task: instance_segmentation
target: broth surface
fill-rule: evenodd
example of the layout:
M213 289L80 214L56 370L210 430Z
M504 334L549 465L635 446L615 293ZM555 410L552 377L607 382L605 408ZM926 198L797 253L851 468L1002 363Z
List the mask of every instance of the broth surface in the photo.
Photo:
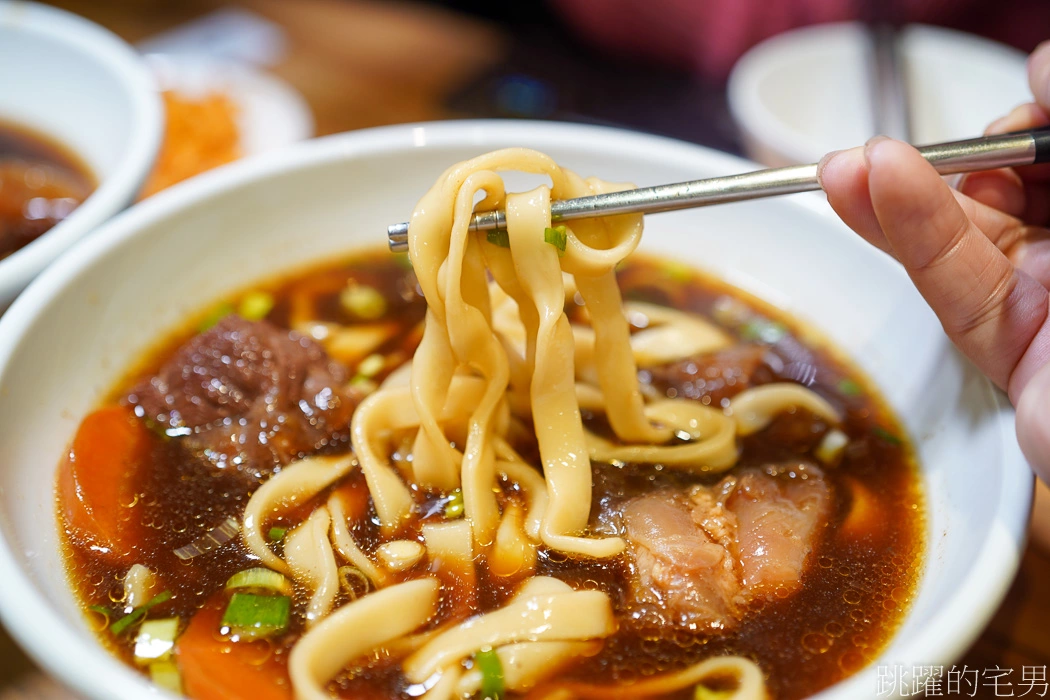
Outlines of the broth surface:
M820 466L833 494L827 522L820 526L797 593L755 605L735 628L723 632L653 629L633 623L625 616L629 566L623 557L604 562L575 560L540 548L536 574L556 577L579 589L601 589L610 595L620 626L594 656L578 660L547 686L575 682L597 685L631 682L717 655L736 654L755 660L766 675L771 695L785 700L806 697L861 669L875 658L895 632L914 594L924 554L924 507L917 467L902 428L866 379L808 329L728 285L667 261L634 255L618 275L625 301L645 301L693 312L719 325L737 340L731 349L639 373L653 394L688 397L716 407L746 387L777 381L801 382L831 402L845 417L839 429L850 438L838 464ZM107 624L120 617L124 577L132 560L156 572L173 598L156 608L157 616L179 616L183 627L196 615L220 615L228 599L223 584L236 572L258 564L239 538L184 562L173 553L228 518L239 519L256 485L232 470L221 470L189 453L181 438L153 427L148 448L125 472L131 496L120 517L138 533L133 552L119 561L100 555L63 522L69 577L85 607L110 610L112 614L88 613L103 643L132 665L134 634L112 635ZM382 370L368 379L376 383L413 355L426 306L405 259L384 252L356 256L347 262L285 278L230 300L205 314L206 322L239 306L248 295L263 290L275 301L265 320L287 328L305 304L325 323L352 326L366 322L348 315L339 298L351 280L379 291L396 329L372 352L387 358ZM596 533L605 528L601 515L643 494L717 483L723 475L699 476L651 466L595 463L591 525ZM813 454L831 426L801 409L777 417L767 429L741 439L741 457L729 474L751 467L802 460L818 463ZM483 556L477 561L477 589L471 588L453 571L431 569L443 582L438 624L501 606L512 595L522 576L494 576ZM330 683L330 691L346 698L408 697L416 692L401 675L397 653L362 659ZM252 654L282 692L291 693L285 668L289 651L304 630L304 595L299 592L288 631L272 641L235 642L216 634L219 646ZM350 530L360 547L371 556L383 541L360 469L302 507L303 513L335 491L363 508ZM171 337L115 388L108 404L135 405L135 387L156 373L198 329L201 319ZM416 513L396 537L421 540L420 525L442 519L447 497L415 489ZM514 447L532 464L538 463L534 436L520 434ZM609 433L603 417L583 414L590 430ZM522 496L504 482L500 498L503 505ZM345 453L348 444L334 440L321 452ZM420 570L411 568L394 579L416 578ZM571 320L582 312L571 302L566 307ZM860 507L875 509L856 525ZM692 698L691 690L666 697ZM336 604L349 600L344 590Z
M96 183L88 168L77 156L62 146L41 135L24 128L0 121L0 259L29 244L71 213L94 190Z

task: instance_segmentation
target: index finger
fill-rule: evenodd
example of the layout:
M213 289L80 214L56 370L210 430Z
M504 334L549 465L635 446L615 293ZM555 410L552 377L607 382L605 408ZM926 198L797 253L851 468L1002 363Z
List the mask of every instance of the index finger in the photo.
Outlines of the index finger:
M986 375L1015 399L1030 375L1027 362L1016 387L1014 375L1034 340L1050 348L1050 331L1041 332L1047 319L1050 296L1045 288L1026 274L1016 269L1002 252L969 219L947 185L928 162L911 146L887 139L870 141L864 152L868 167L868 185L873 209L889 245L940 320L950 338Z

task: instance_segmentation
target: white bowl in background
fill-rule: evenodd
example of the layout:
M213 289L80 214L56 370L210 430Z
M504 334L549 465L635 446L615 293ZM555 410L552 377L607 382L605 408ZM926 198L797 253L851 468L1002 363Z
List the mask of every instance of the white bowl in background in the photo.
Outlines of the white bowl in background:
M771 166L815 162L829 151L861 145L875 134L870 89L870 38L863 23L838 23L812 26L778 35L758 44L740 59L730 75L728 89L729 108L741 132L746 152L753 159ZM900 32L903 67L910 105L912 141L918 145L979 136L988 124L1018 105L1032 100L1027 80L1024 54L1007 46L963 32L922 25L909 25Z
M106 651L91 632L66 581L54 513L54 471L81 418L103 399L129 366L182 322L220 297L281 271L330 260L362 246L382 246L387 224L406 220L416 200L449 164L496 148L521 145L537 148L583 174L647 185L739 172L754 165L711 150L663 138L598 127L535 122L483 121L396 126L327 137L227 166L171 188L119 215L41 275L0 320L0 572L0 617L16 639L49 671L87 696L101 700L140 698L150 691L147 680ZM1012 410L1001 394L955 351L900 267L849 232L817 195L806 195L650 216L642 248L705 268L824 330L876 382L917 443L928 502L927 553L918 595L902 626L878 664L947 665L965 650L994 612L1019 564L1033 481L1014 438ZM873 666L819 695L826 700L875 696L877 672ZM511 177L513 189L527 181Z
M79 156L92 172L98 187L73 213L36 240L0 261L0 311L47 265L77 240L132 202L149 172L161 141L163 120L161 106L150 74L137 54L119 38L99 26L73 14L36 3L0 0L0 120L21 124L50 137Z

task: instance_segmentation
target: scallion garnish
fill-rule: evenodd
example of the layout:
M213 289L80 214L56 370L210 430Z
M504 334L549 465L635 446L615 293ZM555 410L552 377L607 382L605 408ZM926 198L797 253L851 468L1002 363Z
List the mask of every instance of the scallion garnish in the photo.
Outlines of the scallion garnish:
M476 652L474 662L482 677L480 693L481 700L501 700L505 691L505 686L502 665L499 657L496 651L490 648Z
M885 442L893 445L898 446L903 444L902 439L879 426L877 426L871 430L874 435Z
M464 515L465 507L462 490L456 489L449 494L448 500L445 505L444 514L447 519L456 519Z
M781 323L761 318L752 318L740 327L740 337L746 341L755 341L766 344L775 344L785 337L789 330Z
M348 565L344 565L338 569L338 573L343 590L347 593L351 600L355 600L360 597L368 593L371 586L370 580L358 568Z
M844 378L838 382L837 387L838 391L844 395L852 397L859 396L864 392L860 384L854 380L849 378Z
M387 361L382 354L374 353L364 358L359 364L357 368L357 376L368 378L373 377L383 370Z
M287 528L274 526L270 528L268 535L270 540L274 542L278 542L282 540L287 532Z
M149 668L151 680L155 685L170 691L178 696L182 695L183 691L180 673L176 664L172 661L159 661L150 664Z
M113 634L118 635L122 633L143 619L147 612L152 608L171 599L173 594L169 591L165 591L157 595L141 606L135 609L130 613L112 623L110 627Z
M495 229L487 231L486 240L490 243L499 247L508 248L510 247L509 234L507 230L501 229Z
M357 317L366 320L376 320L384 316L387 310L387 303L385 297L376 289L367 285L362 285L352 280L340 294L340 303L345 310Z
M199 324L197 329L202 333L208 331L217 324L224 318L235 311L234 307L228 302L223 302L209 310Z
M565 253L567 242L567 229L563 224L555 227L546 227L544 233L544 241L556 247L559 251L559 256Z
M258 595L247 593L234 593L222 619L222 626L229 628L230 632L242 638L255 639L266 637L283 632L288 627L292 600L287 596Z
M242 589L263 589L290 596L293 592L292 584L285 576L280 573L264 567L255 567L235 573L226 583L225 590Z
M87 608L87 610L109 617L112 613L112 610L104 606L100 605L92 605Z
M275 304L275 300L272 294L261 291L254 291L245 295L240 302L237 311L238 315L247 320L252 321L259 321L266 317L270 312Z
M665 274L670 280L677 282L687 282L691 276L690 268L686 265L675 261L667 261L662 267Z
M156 620L150 620L143 622L135 639L134 656L136 663L145 665L158 661L163 661L170 658L179 629L179 618L174 617Z

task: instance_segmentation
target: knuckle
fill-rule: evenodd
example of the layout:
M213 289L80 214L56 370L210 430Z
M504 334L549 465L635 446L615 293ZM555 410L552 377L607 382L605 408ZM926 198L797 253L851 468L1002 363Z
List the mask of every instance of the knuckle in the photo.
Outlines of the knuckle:
M950 264L966 240L966 236L969 231L970 223L969 219L964 217L953 217L953 229L940 247L916 258L911 266L918 272L927 271L946 264Z

